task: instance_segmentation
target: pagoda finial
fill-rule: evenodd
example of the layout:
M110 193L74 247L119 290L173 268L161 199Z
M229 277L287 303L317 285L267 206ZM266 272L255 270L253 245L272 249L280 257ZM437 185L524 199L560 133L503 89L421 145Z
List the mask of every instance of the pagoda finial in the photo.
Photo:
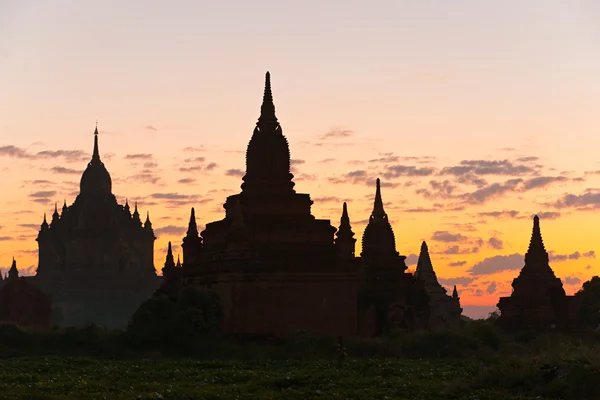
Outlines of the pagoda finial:
M381 185L380 180L378 177L376 180L376 192L374 202L374 206L372 214L372 217L385 217L386 215L385 211L384 210L381 192Z
M196 225L195 210L193 206L191 209L191 213L187 231L186 236L196 236L198 235L197 224Z
M42 225L41 223L41 228L43 229L47 229L48 227L47 219L46 217L46 213L44 213L43 220Z
M458 286L454 285L452 296L453 298L458 299L459 297L457 289L457 287Z
M177 264L176 262L176 267L181 267L180 256L178 253Z
M265 85L263 98L263 102L261 106L261 114L258 120L258 125L261 126L264 124L270 125L273 124L273 125L277 124L277 119L275 115L275 108L273 100L270 77L270 74L267 70L265 78Z
M167 269L173 268L175 267L174 256L173 258L172 247L170 240L168 243L168 248L165 262L164 266L163 271Z
M17 279L19 276L19 272L16 265L16 261L13 256L11 267L8 272L8 278L12 280L15 279Z
M545 248L541 234L540 223L539 218L536 214L533 219L533 225L532 234L528 250L525 256L525 261L526 265L535 264L539 262L543 264L548 264L549 260L548 254Z
M94 147L93 151L92 160L99 161L100 161L99 151L98 144L98 137L97 120L96 122L96 127L94 133Z
M347 202L344 202L343 205L343 209L341 219L341 224L349 223L349 217L347 207Z
M416 269L415 272L415 276L426 281L433 280L434 278L437 283L437 277L433 268L432 262L429 253L427 243L423 240L421 247Z

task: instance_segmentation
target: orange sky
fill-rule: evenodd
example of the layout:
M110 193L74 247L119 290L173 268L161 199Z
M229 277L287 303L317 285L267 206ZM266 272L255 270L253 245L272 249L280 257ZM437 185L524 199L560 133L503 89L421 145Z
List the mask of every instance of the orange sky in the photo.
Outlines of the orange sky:
M200 225L223 217L222 205L227 195L239 191L244 166L244 152L259 113L265 70L271 70L276 112L290 143L297 192L312 194L314 215L338 225L342 201L348 201L351 223L359 241L371 209L375 177L382 178L384 204L396 232L397 249L413 267L422 240L427 240L439 279L448 288L457 283L463 305L493 306L500 295L510 294L510 282L522 266L532 227L532 214L540 212L542 233L555 271L571 294L598 271L596 229L600 224L600 163L597 154L600 142L597 106L600 102L600 6L594 1L533 0L516 8L467 0L462 8L441 0L406 4L381 0L361 3L306 1L300 9L269 0L202 6L197 2L179 0L176 4L134 0L118 7L110 1L93 5L60 0L49 5L13 1L0 6L0 146L3 189L0 193L0 265L6 270L14 254L22 271L33 273L37 264L35 237L44 212L51 213L55 202L72 202L78 190L80 176L91 154L95 119L99 120L101 156L113 178L113 191L120 200L138 201L142 216L148 209L157 234L155 266L161 269L168 240L174 241L176 254L193 205ZM466 307L468 316L483 311Z

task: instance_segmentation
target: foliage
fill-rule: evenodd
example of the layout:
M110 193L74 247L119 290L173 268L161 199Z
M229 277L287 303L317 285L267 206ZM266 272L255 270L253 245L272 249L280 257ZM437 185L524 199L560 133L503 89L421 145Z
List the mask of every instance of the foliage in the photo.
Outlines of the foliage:
M582 285L582 289L575 294L575 298L579 303L578 324L583 328L593 329L600 326L600 277L596 276Z
M45 358L16 358L0 361L0 392L4 398L85 399L229 399L343 399L448 399L450 390L454 399L540 399L535 395L523 396L517 389L496 385L492 388L474 389L470 392L451 391L480 370L490 371L494 366L471 360L426 361L367 359L351 360L339 369L333 360L309 361L249 361L142 359L132 360L101 360L90 358L49 357Z
M214 336L218 333L221 314L217 295L194 286L188 286L173 294L159 293L143 303L133 316L127 330L132 345L142 348L151 348L164 347L171 344L177 346L188 346L204 337Z

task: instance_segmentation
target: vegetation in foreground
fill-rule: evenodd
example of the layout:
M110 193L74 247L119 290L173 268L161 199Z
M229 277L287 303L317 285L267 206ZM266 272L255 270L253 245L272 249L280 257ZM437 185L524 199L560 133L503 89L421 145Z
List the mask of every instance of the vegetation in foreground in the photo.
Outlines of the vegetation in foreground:
M540 335L529 332L509 336L496 331L488 321L469 321L460 332L398 333L375 339L347 339L348 358L338 366L335 338L313 337L303 331L279 343L241 342L223 338L199 337L194 346L188 341L178 341L176 337L161 346L146 347L133 344L127 332L108 332L92 326L77 330L58 330L48 333L22 331L13 326L0 325L0 399L324 399L597 399L600 392L600 355L597 351L600 339L593 334L584 336Z
M466 399L490 399L593 398L594 394L576 390L574 384L587 381L584 370L547 382L534 370L538 366L532 363L526 367L518 363L494 362L485 363L472 360L418 360L362 359L350 360L340 369L334 361L229 361L149 359L137 360L102 360L90 358L50 358L20 358L4 360L0 363L0 398L5 399L207 399ZM570 386L571 393L562 389ZM503 379L510 381L498 384Z
M0 325L0 399L324 399L598 399L600 392L600 334L591 330L571 335L524 332L510 335L499 331L494 326L495 313L487 320L465 320L461 330L413 333L397 332L378 338L345 338L348 358L339 366L335 338L314 336L302 330L284 340L252 339L221 336L218 331L219 308L212 296L194 288L181 291L159 293L138 309L126 331L108 331L92 325L77 329L56 329L44 332L20 329L13 325ZM597 317L593 311L600 298L592 295L587 312L581 314L593 327Z

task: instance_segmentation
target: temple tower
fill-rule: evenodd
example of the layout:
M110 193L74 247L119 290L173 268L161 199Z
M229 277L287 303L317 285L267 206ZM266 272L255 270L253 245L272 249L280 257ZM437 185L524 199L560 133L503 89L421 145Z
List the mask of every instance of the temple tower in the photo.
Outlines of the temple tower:
M446 289L439 284L436 274L434 270L426 242L422 241L420 253L415 274L415 278L424 282L426 290L429 296L429 329L448 328L458 328L460 324L460 316L462 312L458 297L448 297Z
M343 202L343 209L339 228L336 233L335 245L337 249L338 257L344 260L351 260L355 258L355 248L356 238L354 238L355 233L352 230L347 208L347 203Z
M514 279L512 284L513 292L510 297L504 297L500 298L498 305L501 314L497 321L499 325L512 329L530 328L535 329L549 329L557 327L566 327L569 323L569 302L560 279L556 277L549 264L549 257L542 239L539 218L536 214L533 219L533 230L528 250L525 256L525 265L521 270L518 277Z
M181 246L183 251L183 265L190 265L195 263L198 261L198 257L202 250L202 239L199 235L196 220L195 214L195 210L192 206L191 211L190 218L186 235L183 239L183 242Z

